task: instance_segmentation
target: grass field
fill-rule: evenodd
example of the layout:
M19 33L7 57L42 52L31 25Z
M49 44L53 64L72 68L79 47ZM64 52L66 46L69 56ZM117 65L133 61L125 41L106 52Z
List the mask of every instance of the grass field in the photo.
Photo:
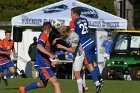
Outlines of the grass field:
M140 81L120 81L114 80L110 81L106 80L105 82L102 90L101 93L140 93ZM3 81L1 81L0 86L0 93L19 93L18 88L21 85L27 85L31 83L31 82L38 81L38 79L26 79L18 78L16 79L8 79L9 83L9 86L8 87L4 85ZM61 85L62 93L78 93L77 88L76 81L74 80L69 80L71 79L65 80L67 79L61 79L60 81ZM48 84L49 85L45 88L42 88L29 91L27 92L30 93L54 93L52 85ZM95 93L95 86L94 88L92 80L88 80L86 81L89 88L89 90L85 93Z

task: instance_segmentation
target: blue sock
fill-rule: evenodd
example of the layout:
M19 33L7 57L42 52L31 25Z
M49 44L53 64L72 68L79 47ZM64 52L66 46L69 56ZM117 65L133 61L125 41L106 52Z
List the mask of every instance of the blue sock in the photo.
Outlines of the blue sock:
M6 78L8 78L12 75L8 70L6 76L5 74Z
M25 91L26 91L38 88L37 83L38 82L34 82L29 85L25 87Z
M92 79L94 82L98 81L98 76L97 78L96 71L94 70L90 72Z
M100 71L98 66L96 65L94 68L95 72L96 70L96 75L99 76L100 76Z

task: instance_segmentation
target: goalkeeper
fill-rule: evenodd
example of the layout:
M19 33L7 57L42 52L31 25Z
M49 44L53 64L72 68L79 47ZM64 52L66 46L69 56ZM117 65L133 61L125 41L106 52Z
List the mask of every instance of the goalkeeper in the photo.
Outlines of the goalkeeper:
M53 44L55 44L57 40L63 39L64 41L65 39L66 44L69 44L67 45L71 47L67 47L63 45L59 44L56 45L57 47L58 48L66 50L68 52L74 53L73 54L74 58L75 56L73 66L74 75L77 80L77 82L79 93L83 93L85 91L83 87L83 81L80 75L80 72L82 68L85 54L84 55L84 51L82 49L81 45L79 43L79 37L74 31L70 31L70 28L66 26L61 26L59 29L59 31L62 36L63 37L54 39Z

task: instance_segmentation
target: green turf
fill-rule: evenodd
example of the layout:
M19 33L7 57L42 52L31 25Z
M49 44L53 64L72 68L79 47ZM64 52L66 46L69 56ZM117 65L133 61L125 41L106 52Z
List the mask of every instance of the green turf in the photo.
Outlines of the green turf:
M101 93L140 93L140 81L119 81L113 80L111 81L105 81L103 88ZM1 81L0 86L0 93L19 93L18 88L21 85L27 85L31 83L31 82L38 81L38 79L24 79L18 78L16 79L8 79L9 85L8 87L5 86L3 82L4 81ZM76 81L74 80L67 80L63 79L65 80L60 80L61 85L62 93L78 93L77 88ZM29 91L27 92L30 93L54 93L52 85L48 84L48 85L46 88L42 88ZM89 88L89 90L85 93L95 93L95 86L94 88L92 80L86 80L87 84Z

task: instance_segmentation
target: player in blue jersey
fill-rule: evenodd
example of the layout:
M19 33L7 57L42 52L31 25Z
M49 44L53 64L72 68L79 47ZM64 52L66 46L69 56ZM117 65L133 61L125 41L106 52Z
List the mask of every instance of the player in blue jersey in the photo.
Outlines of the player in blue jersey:
M83 50L84 48L85 56L85 60L87 60L86 66L90 72L91 75L93 80L95 83L96 89L96 93L100 93L102 84L103 84L103 79L102 81L101 77L98 65L97 66L96 62L94 58L95 52L95 43L91 38L88 32L88 22L86 18L80 17L81 13L80 9L77 7L75 7L71 9L71 13L72 21L70 22L70 26L71 30L75 31L79 36L81 45L82 45ZM94 62L94 67L93 65Z
M37 45L37 57L35 63L35 65L39 73L39 78L42 80L38 82L34 82L29 85L24 87L22 86L19 88L20 92L21 93L26 93L26 91L27 91L38 88L45 87L46 87L46 86L49 80L50 84L51 82L54 88L55 92L56 93L61 93L60 86L60 85L57 78L56 77L50 67L50 62L49 58L55 58L55 55L51 53L50 48L50 44L48 39L49 35L52 30L52 26L51 26L50 22L45 22L43 25L43 32L40 34Z

